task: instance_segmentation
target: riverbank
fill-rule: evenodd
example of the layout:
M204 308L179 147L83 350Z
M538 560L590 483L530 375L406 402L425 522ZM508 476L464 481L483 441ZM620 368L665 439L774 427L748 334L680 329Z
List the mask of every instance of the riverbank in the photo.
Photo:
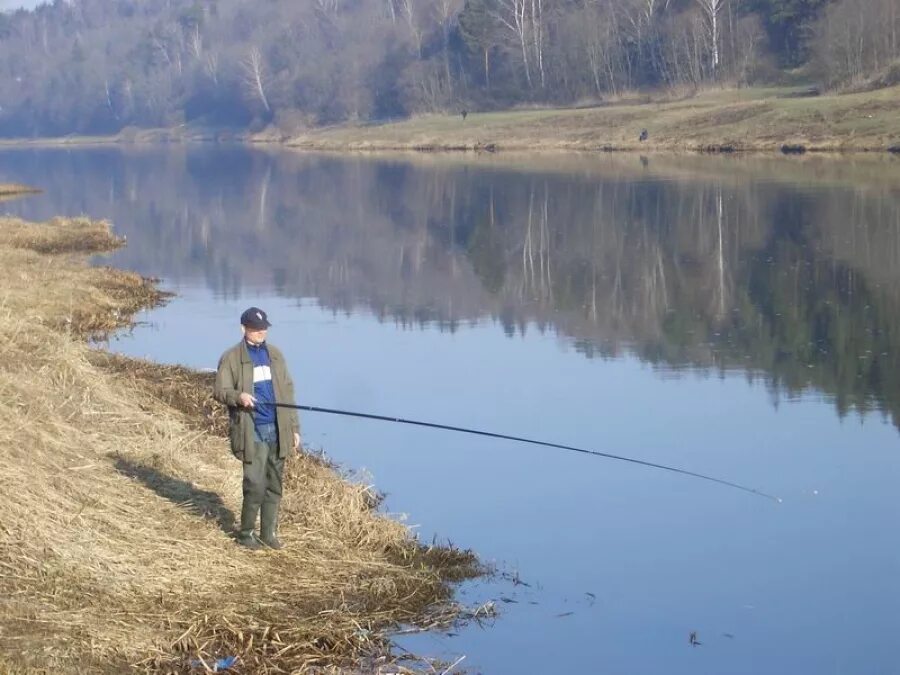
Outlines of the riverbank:
M378 498L369 487L350 482L316 457L305 455L288 463L280 532L285 551L250 552L236 546L231 535L241 496L240 469L228 452L223 411L209 400L210 375L119 357L89 346L87 340L131 325L135 311L166 300L153 282L127 272L88 266L85 256L122 245L105 222L61 218L42 225L4 217L0 222L0 331L4 365L0 372L0 433L5 449L0 466L0 672L195 672L211 669L216 659L235 656L244 672L294 672L314 665L346 667L349 672L373 672L392 661L389 632L399 625L427 626L453 620L462 611L451 602L451 582L479 573L477 562L469 552L419 546L404 525L373 510Z
M114 136L0 141L4 147L213 142L234 142L291 147L295 149L336 152L402 151L451 152L527 151L532 152L611 151L634 152L900 152L900 86L865 92L821 95L815 90L791 88L716 89L681 98L643 98L593 107L562 109L526 109L486 113L470 112L464 120L461 115L425 115L398 122L323 127L292 134L273 129L255 134L184 126L171 129L127 130ZM639 139L643 130L647 130L646 140Z
M314 150L535 151L648 151L724 152L887 151L890 147L900 152L900 119L896 113L900 104L900 87L857 94L808 96L806 91L786 89L713 90L679 100L617 104L582 109L528 110L460 115L433 115L391 124L314 130L282 141L290 147ZM646 140L639 139L646 129Z
M40 190L24 185L13 183L0 183L0 202L15 200L21 197L40 193Z
M0 183L0 197L12 197L30 194L36 194L41 191L37 189L29 186L19 184L11 183L4 184Z

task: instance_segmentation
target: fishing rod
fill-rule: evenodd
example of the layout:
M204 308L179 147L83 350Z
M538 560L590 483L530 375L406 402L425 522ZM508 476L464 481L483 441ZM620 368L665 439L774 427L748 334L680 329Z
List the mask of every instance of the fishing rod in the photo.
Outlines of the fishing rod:
M273 406L305 411L397 423L482 436L554 448L607 459L624 462L671 472L708 481L733 488L780 503L782 499L768 493L726 480L679 468L628 457L561 444L502 434L454 426L408 419L313 406L277 403Z

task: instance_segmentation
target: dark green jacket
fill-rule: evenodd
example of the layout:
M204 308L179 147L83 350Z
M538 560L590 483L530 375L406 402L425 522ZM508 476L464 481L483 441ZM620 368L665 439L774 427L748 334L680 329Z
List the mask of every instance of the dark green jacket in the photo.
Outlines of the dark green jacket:
M255 437L253 410L241 407L237 401L241 393L254 394L253 364L244 340L224 353L219 361L214 392L215 399L229 407L230 419L230 439L232 453L246 463L252 463ZM280 403L295 404L294 386L281 351L267 342L272 378L276 401ZM276 417L279 436L279 458L285 458L293 451L293 433L300 433L299 421L296 409L276 408Z

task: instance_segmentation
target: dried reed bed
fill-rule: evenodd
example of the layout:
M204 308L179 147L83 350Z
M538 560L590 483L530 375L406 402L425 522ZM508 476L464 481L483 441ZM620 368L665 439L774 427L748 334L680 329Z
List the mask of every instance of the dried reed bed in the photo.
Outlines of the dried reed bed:
M27 249L46 254L81 253L92 253L107 252L124 245L124 240L115 236L106 222L96 222L84 217L78 218L56 218L44 223L33 223L13 218L3 218L3 227L2 240L7 246L20 249Z
M14 183L0 183L0 197L9 197L40 193L41 190L26 185Z
M132 315L140 309L163 302L168 295L159 291L154 282L134 274L108 268L88 267L81 259L84 255L105 252L123 245L125 241L113 236L107 223L92 221L86 218L58 219L38 224L14 218L0 218L0 245L3 249L4 271L4 296L0 301L18 308L27 308L30 317L47 327L62 330L74 336L98 337L130 324Z
M310 456L289 462L280 531L285 551L250 552L237 547L230 536L240 505L240 468L227 451L220 412L209 404L203 374L108 356L89 348L83 337L127 323L138 305L159 300L147 282L127 273L89 268L73 251L70 228L83 233L90 249L108 228L105 223L54 221L33 235L25 223L0 218L0 438L0 642L0 672L198 672L209 670L217 657L238 656L240 673L303 672L314 666L347 666L370 673L392 659L384 631L400 624L444 623L456 617L447 580L477 573L476 560L467 552L419 547L401 523L373 512L371 488L344 480L334 469ZM56 231L61 245L51 246Z

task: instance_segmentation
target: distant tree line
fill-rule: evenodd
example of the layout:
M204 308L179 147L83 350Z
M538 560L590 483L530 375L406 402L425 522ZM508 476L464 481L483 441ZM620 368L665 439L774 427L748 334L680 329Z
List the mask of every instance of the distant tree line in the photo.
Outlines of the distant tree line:
M34 10L0 14L0 135L47 135L114 132L129 127L171 127L185 124L260 129L272 124L289 133L308 126L351 120L378 120L429 111L500 108L521 103L564 104L595 101L649 87L697 87L716 82L739 84L777 80L783 68L814 67L831 85L856 80L890 68L899 53L900 0L257 0L57 0Z

